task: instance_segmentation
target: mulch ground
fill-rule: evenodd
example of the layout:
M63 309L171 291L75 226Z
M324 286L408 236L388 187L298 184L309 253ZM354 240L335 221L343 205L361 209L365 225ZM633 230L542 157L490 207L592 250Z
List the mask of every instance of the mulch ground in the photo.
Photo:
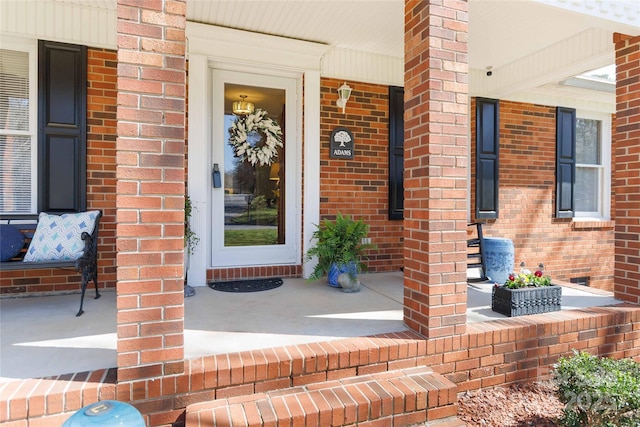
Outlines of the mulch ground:
M555 395L554 387L551 382L535 382L535 383L516 385L466 392L459 395L458 400L458 418L466 423L468 427L523 427L527 426L546 427L560 426L556 422L557 418L561 416L564 406Z

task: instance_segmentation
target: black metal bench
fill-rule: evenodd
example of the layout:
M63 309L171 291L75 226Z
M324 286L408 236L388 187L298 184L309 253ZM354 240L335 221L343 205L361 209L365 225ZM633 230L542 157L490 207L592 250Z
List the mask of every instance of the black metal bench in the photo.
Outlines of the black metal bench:
M19 229L25 237L25 243L23 248L17 256L8 261L0 262L0 271L10 271L55 268L66 269L72 269L81 273L81 298L80 307L76 316L80 316L84 313L83 308L83 302L86 289L89 281L93 280L95 285L96 293L95 299L100 298L97 279L97 264L98 242L99 225L102 211L99 211L95 221L95 226L92 235L84 231L81 236L84 243L84 247L82 255L77 260L43 261L22 261L25 255L37 226L38 215L26 215L22 214L10 215L4 214L0 216L0 223L6 224L10 224Z

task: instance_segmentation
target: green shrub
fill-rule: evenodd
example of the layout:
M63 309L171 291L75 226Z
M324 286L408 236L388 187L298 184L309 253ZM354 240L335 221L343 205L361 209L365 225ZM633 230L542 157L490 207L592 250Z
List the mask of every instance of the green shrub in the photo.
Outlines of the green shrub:
M267 208L267 201L265 195L261 195L256 197L251 201L251 208L254 209L263 209Z
M623 359L599 358L588 353L574 351L574 355L567 358L562 357L555 366L554 379L558 387L559 401L566 404L561 422L563 426L616 427L630 426L635 427L640 426L640 365L629 359Z

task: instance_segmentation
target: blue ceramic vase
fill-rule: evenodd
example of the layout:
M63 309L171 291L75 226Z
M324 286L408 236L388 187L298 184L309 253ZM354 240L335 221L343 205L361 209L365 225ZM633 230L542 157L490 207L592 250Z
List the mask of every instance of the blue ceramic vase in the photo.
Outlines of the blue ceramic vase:
M113 427L120 426L125 427L145 427L145 422L140 412L134 407L127 403L111 400L104 400L88 405L75 412L61 427L86 427L90 426Z
M336 287L341 287L338 281L338 276L343 273L348 273L355 276L358 271L358 266L356 262L352 262L348 264L332 264L328 273L328 282L329 286Z

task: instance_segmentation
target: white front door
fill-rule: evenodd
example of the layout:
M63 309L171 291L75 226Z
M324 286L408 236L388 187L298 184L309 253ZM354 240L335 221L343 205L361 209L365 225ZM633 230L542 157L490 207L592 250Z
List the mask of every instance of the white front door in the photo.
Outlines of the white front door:
M298 135L297 79L293 78L246 73L215 69L213 73L212 202L212 267L236 267L258 265L273 265L294 264L300 262L301 174L301 153ZM260 109L280 128L282 147L273 148L274 156L270 160L253 164L247 158L243 159L230 143L230 129L235 121L242 127L250 123ZM267 139L264 131L247 133L246 140L251 150L264 146ZM253 105L253 113L233 113L234 103L244 102ZM246 139L240 136L239 141Z

